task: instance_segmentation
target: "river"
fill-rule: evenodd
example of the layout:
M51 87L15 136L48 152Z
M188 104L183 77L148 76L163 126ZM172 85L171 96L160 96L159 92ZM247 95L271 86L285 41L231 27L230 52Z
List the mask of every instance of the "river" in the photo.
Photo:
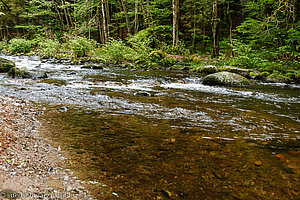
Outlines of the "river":
M103 70L83 69L81 65L71 65L66 61L62 63L55 63L50 60L42 60L38 57L12 56L0 56L14 61L18 67L25 67L31 72L38 73L47 72L49 79L12 79L0 73L0 94L26 99L47 107L45 117L48 122L45 126L51 130L50 138L69 154L69 167L81 179L89 183L91 191L97 199L272 199L296 199L299 194L299 190L300 106L300 85L286 84L263 84L243 88L210 86L202 85L200 74L177 71L148 71L124 69L120 67L103 66Z

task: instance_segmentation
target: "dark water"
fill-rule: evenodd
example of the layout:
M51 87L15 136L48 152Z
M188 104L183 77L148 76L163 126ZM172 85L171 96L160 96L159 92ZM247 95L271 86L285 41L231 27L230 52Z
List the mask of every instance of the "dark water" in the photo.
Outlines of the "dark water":
M39 72L46 71L50 78L46 80L18 79L14 80L0 74L0 94L25 98L44 105L48 108L44 117L48 122L45 126L50 130L49 137L67 152L71 160L68 167L72 169L79 178L88 182L95 197L99 199L245 199L298 199L299 193L300 103L300 86L277 84L243 88L215 87L201 85L201 76L195 74L178 72L136 71L106 67L102 70L88 70L66 64L43 63L36 57L7 57L16 62L18 66L25 66L31 71ZM64 105L68 109L61 109Z

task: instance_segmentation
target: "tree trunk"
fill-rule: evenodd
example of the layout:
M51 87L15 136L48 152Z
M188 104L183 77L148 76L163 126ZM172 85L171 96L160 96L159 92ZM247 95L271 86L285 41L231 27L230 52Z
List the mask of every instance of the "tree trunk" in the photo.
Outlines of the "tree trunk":
M141 2L143 17L144 21L143 26L145 29L147 26L147 21L145 9L144 5L144 1L142 0L141 1Z
M177 46L179 41L178 26L178 22L179 6L179 0L172 0L173 8L173 44L172 48L178 47Z
M192 46L193 50L192 48L193 52L195 50L195 46L196 34L196 6L194 1L193 7L194 11L193 9L193 35Z
M107 27L106 23L107 25L106 20L106 16L104 6L104 0L101 0L102 14L103 25L103 29L104 43L107 43L108 41Z
M65 5L63 0L61 0L61 1L63 8L65 16L65 17L67 24L68 28L70 25L67 13L65 6L64 8Z
M127 10L126 5L123 0L119 0L119 2L121 5L123 9L126 22L126 26L127 28L128 34L132 34L130 32L129 19Z
M53 0L52 1L53 3L56 11L59 17L61 25L64 30L65 27L63 21L63 19L57 6L56 2Z
M138 16L138 12L139 0L136 0L135 3L135 20L134 33L135 35L138 31L139 23L138 19L139 21Z
M231 50L231 54L232 58L234 56L233 47L233 37L232 33L233 25L232 19L230 11L230 0L228 0L227 15L228 13L229 27L230 38Z
M150 9L150 5L149 0L146 0L147 4L147 13L148 27L150 27L151 23L151 18Z
M102 31L101 20L101 16L99 10L100 4L99 6L100 2L99 1L99 5L98 3L96 13L97 18L97 22L99 34L99 41L103 44L105 42L103 36Z
M107 38L108 36L107 41L109 39L110 33L110 27L109 29L110 21L110 16L109 5L108 0L105 0L106 13L106 17L107 21L106 19L107 23Z
M67 7L66 9L67 15L69 19L71 27L73 27L73 22L72 18L70 14L69 8ZM66 5L65 0L63 0L64 4L65 5Z
M214 0L213 2L213 6L212 21L212 25L213 41L213 48L212 57L217 57L218 55L218 44L217 31L218 17L217 6L218 0Z

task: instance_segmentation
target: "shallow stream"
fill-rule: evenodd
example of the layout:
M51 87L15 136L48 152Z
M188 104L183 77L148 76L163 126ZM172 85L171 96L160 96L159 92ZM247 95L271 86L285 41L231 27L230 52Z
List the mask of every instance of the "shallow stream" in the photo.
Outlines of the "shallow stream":
M300 85L272 84L240 88L209 86L202 85L200 74L175 71L137 71L113 67L103 66L103 70L82 69L80 65L71 65L66 61L57 65L50 60L41 61L38 57L0 56L15 61L18 67L25 67L33 73L47 72L49 79L12 79L0 73L0 94L26 99L46 106L45 119L49 122L45 125L50 131L50 138L69 154L70 158L69 168L81 179L89 183L92 193L99 199L275 199L297 199L299 195L300 155Z

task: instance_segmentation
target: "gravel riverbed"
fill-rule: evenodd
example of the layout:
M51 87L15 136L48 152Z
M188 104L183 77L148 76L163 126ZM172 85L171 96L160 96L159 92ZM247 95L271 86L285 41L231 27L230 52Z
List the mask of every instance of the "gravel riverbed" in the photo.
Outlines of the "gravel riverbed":
M4 199L8 198L13 199L93 199L84 186L84 182L73 176L71 171L63 168L64 163L67 162L58 148L54 148L49 140L41 136L39 130L42 124L36 119L43 113L41 109L24 100L8 97L0 96L0 199Z

